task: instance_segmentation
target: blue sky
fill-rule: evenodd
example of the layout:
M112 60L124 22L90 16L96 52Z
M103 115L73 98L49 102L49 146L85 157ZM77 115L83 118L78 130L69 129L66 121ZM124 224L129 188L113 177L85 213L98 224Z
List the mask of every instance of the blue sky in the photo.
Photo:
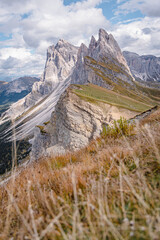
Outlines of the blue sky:
M46 57L46 51L47 47L57 42L59 38L63 38L73 44L79 46L82 42L88 45L91 35L97 37L98 29L103 28L108 32L113 34L120 46L122 50L132 51L141 55L150 54L160 56L160 46L159 42L160 36L160 0L82 0L22 0L0 0L0 80L11 80L17 77L28 75L34 75L39 76L43 73Z

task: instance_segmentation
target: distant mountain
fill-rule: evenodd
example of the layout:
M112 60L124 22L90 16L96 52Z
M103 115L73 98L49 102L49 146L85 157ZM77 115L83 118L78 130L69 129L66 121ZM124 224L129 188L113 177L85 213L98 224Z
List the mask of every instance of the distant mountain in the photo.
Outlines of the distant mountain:
M131 52L124 51L123 54L133 75L137 81L138 80L148 82L160 82L160 57L158 57L151 55L147 55L139 56L138 54Z
M0 88L6 84L8 84L8 82L2 81L0 81Z
M3 105L10 104L17 101L25 96L29 93L31 92L33 84L37 81L39 81L39 79L35 77L22 77L17 79L16 79L8 83L6 82L0 82L0 105Z

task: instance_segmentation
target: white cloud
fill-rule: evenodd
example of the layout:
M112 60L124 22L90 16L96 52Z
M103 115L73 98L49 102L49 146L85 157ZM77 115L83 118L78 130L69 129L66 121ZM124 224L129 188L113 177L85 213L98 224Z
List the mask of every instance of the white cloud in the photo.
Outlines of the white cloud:
M101 2L102 4L102 0L85 0L83 1L74 3L69 6L69 8L73 10L74 11L81 9L89 9L94 7L100 4Z
M7 74L16 74L16 64L13 64L17 58L17 68L18 74L22 75L25 71L27 72L28 65L30 66L30 73L40 71L40 66L42 74L45 60L46 50L48 46L56 43L59 38L62 38L78 46L82 42L88 43L89 38L92 34L95 35L100 27L108 28L109 23L103 15L102 10L95 7L103 0L86 0L75 3L68 6L64 5L62 0L25 0L21 1L17 0L0 0L0 32L7 36L7 35L12 34L12 39L3 41L1 46L4 47L0 51L1 56L0 57L2 61L9 61L10 67ZM4 72L4 62L0 64L0 72ZM21 63L27 61L27 65ZM13 65L14 71L10 70ZM36 66L34 65L36 60ZM31 64L29 64L30 60Z
M2 48L0 49L0 53L1 59L6 59L10 57L14 57L19 59L22 60L26 58L26 57L30 57L31 55L30 51L24 48L15 48L9 47L11 48Z
M8 77L11 79L15 79L18 76L31 75L35 75L40 76L42 73L43 68L45 63L45 59L44 58L41 54L36 54L38 53L33 54L28 50L24 48L18 48L20 49L14 48L2 48L4 49L0 49L0 78L2 79Z
M160 20L159 18L155 18L145 17L145 18L126 24L120 24L116 25L112 31L113 34L123 50L126 50L135 52L141 55L150 54L157 55L155 56L160 56L160 50L159 43L158 39L160 38Z
M17 76L37 74L40 75L43 71L47 47L57 42L60 37L78 46L82 42L88 44L91 35L96 35L99 28L104 28L108 31L112 32L122 49L139 53L140 54L152 54L160 56L160 49L158 40L160 37L160 0L117 0L118 8L115 14L122 14L133 12L139 10L148 17L137 19L131 22L124 22L111 26L111 25L104 16L101 8L97 8L98 5L104 2L113 1L109 0L85 0L66 6L63 4L63 0L0 0L0 32L2 32L4 36L8 36L12 35L12 38L1 41L0 56L0 80L2 80L2 76ZM8 69L6 70L5 64L8 64Z

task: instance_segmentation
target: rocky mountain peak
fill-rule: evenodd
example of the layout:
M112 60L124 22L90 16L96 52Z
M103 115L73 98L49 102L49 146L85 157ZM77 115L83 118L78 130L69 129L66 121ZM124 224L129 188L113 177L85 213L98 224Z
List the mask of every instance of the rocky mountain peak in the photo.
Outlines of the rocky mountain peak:
M51 85L49 92L54 87L53 85L58 82L61 81L65 80L69 75L70 74L73 67L74 67L77 60L77 58L78 48L74 46L66 41L62 39L60 39L54 48L54 45L48 48L47 55L47 59L44 72L43 78L43 82L51 82L52 86Z
M115 77L119 78L123 81L132 82L133 78L130 71L125 59L123 56L118 44L112 35L107 33L104 29L99 29L99 37L98 41L92 36L88 49L83 43L78 52L78 56L76 66L71 77L72 79L72 83L79 83L83 84L88 82L99 85L104 87L108 87L105 81L100 76L105 70L104 76L112 76L111 81L114 81ZM115 72L112 68L117 70ZM106 70L104 67L101 66L106 66Z
M120 47L119 48L118 44L114 38L112 34L108 34L104 29L100 29L99 31L99 35L98 44L97 42L99 49L99 50L102 55L109 54L115 58L119 59L120 56L121 60L119 61L123 61L123 64L126 65L127 65L124 59L123 58L122 60L123 56L121 52Z
M91 38L91 40L89 45L89 49L93 49L97 46L97 42L95 38L94 37L93 35Z
M60 38L55 47L55 49L57 49L58 50L62 48L69 47L73 48L74 47L75 49L75 46L74 46L65 40L61 39Z
M109 34L103 29L99 29L99 41L103 41L102 40L106 41L107 40L108 42L109 38Z

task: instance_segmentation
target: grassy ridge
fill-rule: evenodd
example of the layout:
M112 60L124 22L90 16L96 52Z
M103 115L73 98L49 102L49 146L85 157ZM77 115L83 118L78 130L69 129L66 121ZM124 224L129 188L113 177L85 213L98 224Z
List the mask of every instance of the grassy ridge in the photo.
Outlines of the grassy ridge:
M143 103L144 102L137 101L137 100L124 95L122 95L111 90L105 89L101 87L91 84L87 85L75 85L79 87L79 89L74 89L73 91L79 96L86 99L86 100L94 102L99 101L100 101L116 106L128 109L133 111L140 112L144 111L152 107L152 105Z
M94 59L90 57L86 57L86 65L99 77L105 82L111 86L113 91L121 94L125 96L129 96L129 97L141 102L154 106L155 105L160 104L160 89L145 87L141 85L137 82L133 81L132 77L130 76L126 70L125 66L119 63L116 59L112 58L113 59L106 58L102 58L101 61L97 61ZM129 81L130 82L126 82L121 79L117 77L116 78L114 73L118 73L123 75L127 77Z

